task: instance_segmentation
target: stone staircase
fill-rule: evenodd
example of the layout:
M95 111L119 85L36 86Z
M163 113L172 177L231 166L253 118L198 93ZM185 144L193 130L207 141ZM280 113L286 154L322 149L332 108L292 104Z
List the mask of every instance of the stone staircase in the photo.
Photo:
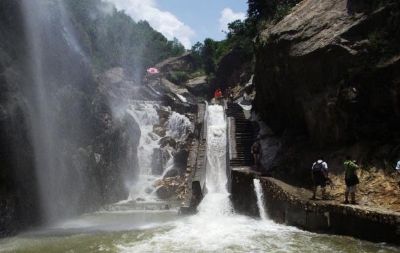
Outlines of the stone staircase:
M230 149L232 153L230 156L229 163L231 167L247 167L253 165L253 159L251 153L251 147L255 140L256 136L253 125L251 121L246 119L243 112L242 108L236 103L228 103L226 112L228 117L233 118L230 129L231 129L230 144L235 146Z

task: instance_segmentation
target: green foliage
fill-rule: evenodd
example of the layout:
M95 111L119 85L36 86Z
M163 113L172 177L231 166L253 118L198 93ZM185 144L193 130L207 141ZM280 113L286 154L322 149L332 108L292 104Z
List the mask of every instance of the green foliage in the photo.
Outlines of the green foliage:
M286 16L292 7L296 4L302 0L267 0L269 1L263 0L248 0L249 9L248 10L248 15L250 20L254 20L254 22L258 22L261 20L272 20L277 21L281 19Z
M183 45L176 39L169 41L160 33L156 31L145 21L136 22L129 17L124 12L118 11L110 4L99 0L70 0L66 1L68 9L74 18L76 27L80 32L81 39L87 52L89 52L93 63L98 70L102 70L118 66L122 66L128 69L131 69L137 73L143 73L145 69L166 58L180 55L185 52Z
M278 21L282 19L287 15L288 15L292 7L293 7L292 4L286 4L282 5L279 5L276 7L276 11L273 19Z
M375 59L380 59L384 58L391 57L400 53L400 49L398 45L400 44L400 2L395 2L388 0L384 0L380 1L376 0L374 3L375 8L379 8L384 3L390 4L391 11L386 18L385 25L375 28L371 28L368 34L369 47L368 48L371 57Z
M215 41L209 38L206 38L204 42L202 49L201 54L203 61L203 65L204 69L207 74L214 73L216 69L216 53L218 45L218 42Z
M244 52L245 58L244 60L248 60L252 58L254 52L253 43L253 39L256 35L256 28L254 24L247 19L246 21L237 20L229 24L228 25L228 29L227 38L222 41L215 41L209 38L205 39L203 43L198 42L193 46L191 51L194 58L198 65L202 67L207 75L211 75L215 74L218 64L223 57L232 50L236 49L240 50Z

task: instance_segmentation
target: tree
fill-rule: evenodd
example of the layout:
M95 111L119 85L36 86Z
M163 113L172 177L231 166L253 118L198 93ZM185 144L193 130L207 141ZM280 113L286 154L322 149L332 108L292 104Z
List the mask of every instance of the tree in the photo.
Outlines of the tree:
M209 38L208 38L204 40L204 44L202 48L201 55L201 56L203 60L203 64L206 74L215 73L216 67L215 58L217 46L217 42Z

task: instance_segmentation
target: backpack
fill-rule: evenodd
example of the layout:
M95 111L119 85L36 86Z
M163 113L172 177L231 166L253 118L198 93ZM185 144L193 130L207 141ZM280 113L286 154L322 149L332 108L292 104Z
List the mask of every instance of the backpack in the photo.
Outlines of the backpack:
M313 166L312 168L314 172L322 171L323 169L323 162L316 162Z

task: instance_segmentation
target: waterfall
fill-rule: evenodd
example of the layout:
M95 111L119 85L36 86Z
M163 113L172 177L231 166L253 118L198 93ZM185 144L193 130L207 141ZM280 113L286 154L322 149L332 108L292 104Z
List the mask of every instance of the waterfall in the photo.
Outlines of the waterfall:
M221 216L232 214L232 209L227 188L228 181L226 171L226 134L227 126L223 107L219 105L209 105L207 111L207 156L206 179L206 183L207 193L199 206L200 215L208 216L212 219L215 219L214 215Z
M261 179L254 179L253 182L254 186L254 190L257 198L257 204L259 211L261 220L267 220L267 216L265 208L265 201L261 183L260 180Z
M24 20L28 51L27 64L29 85L23 88L29 104L27 115L31 126L30 135L32 140L35 160L35 170L38 183L42 213L44 221L51 222L63 217L74 215L82 209L82 194L85 190L85 179L81 169L86 167L85 152L77 152L85 135L83 112L84 104L81 91L90 83L88 67L82 52L72 32L71 24L62 1L23 0L21 3Z
M138 198L148 199L150 197L153 190L153 182L158 178L152 175L151 163L152 161L154 149L158 148L160 137L153 133L153 125L156 125L159 121L158 115L154 104L150 103L143 103L141 104L134 104L130 105L127 111L135 120L139 125L141 133L138 150L138 157L139 177L135 181L131 187L129 198L131 200Z
M128 201L138 199L154 201L158 199L154 194L154 181L164 178L168 171L174 168L173 152L167 147L162 151L168 153L169 158L163 166L164 171L159 175L154 175L152 168L152 161L154 158L154 151L160 148L159 140L162 138L153 132L153 126L159 124L159 117L157 110L161 106L143 101L137 103L131 100L131 104L128 108L127 112L138 122L141 132L138 150L138 159L139 175L132 184ZM172 111L168 120L165 124L166 132L166 137L171 137L177 141L184 141L192 130L192 125L189 119L183 115Z

